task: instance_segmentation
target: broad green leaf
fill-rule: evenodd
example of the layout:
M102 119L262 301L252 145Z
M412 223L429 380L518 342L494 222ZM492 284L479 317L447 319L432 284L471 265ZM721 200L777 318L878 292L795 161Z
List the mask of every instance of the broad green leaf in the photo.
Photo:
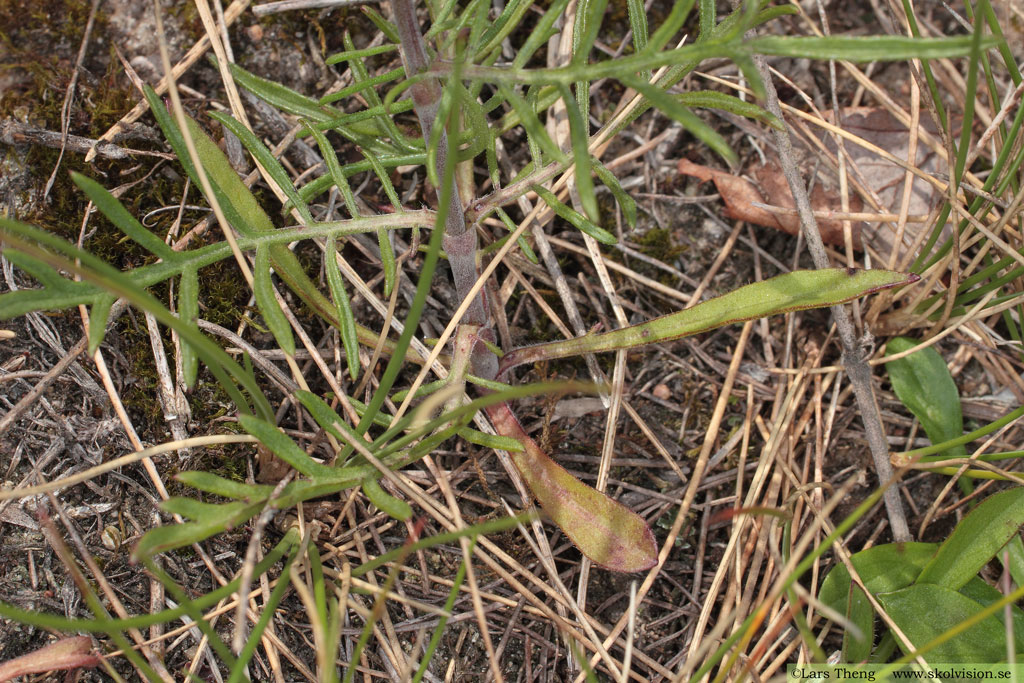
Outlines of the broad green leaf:
M406 502L388 493L380 486L379 482L374 476L365 480L362 484L362 490L369 501L381 511L393 518L401 521L405 521L411 518L413 513L411 506Z
M290 324L274 294L270 265L269 248L261 246L257 248L255 262L253 270L253 290L256 303L267 325L281 349L290 356L294 356L296 347Z
M985 607L953 589L937 585L920 583L893 592L879 594L877 598L888 614L916 648L921 648L939 638ZM927 651L923 656L929 664L946 663L991 663L1003 661L1007 657L1005 626L993 615L967 630L947 639Z
M525 450L509 453L512 461L544 511L588 558L596 563L615 571L631 573L645 571L657 564L658 547L653 534L644 519L616 501L581 482L542 451L523 429L506 403L486 407L487 412L499 434L519 440Z
M918 276L883 270L865 270L836 268L810 271L796 271L742 287L729 293L701 303L691 308L643 323L601 334L591 334L572 339L520 348L510 352L501 359L499 373L521 364L590 353L612 351L678 339L734 323L789 312L839 304L887 288L908 284L918 280Z
M274 486L249 484L228 479L206 471L184 471L175 475L176 480L198 490L222 497L234 499L249 503L267 499L273 491Z
M927 347L905 357L885 364L894 390L899 399L918 419L933 444L942 443L963 436L963 424L959 392L944 360L933 347ZM907 337L896 337L886 344L886 355L892 355L913 348L919 342ZM961 445L949 449L943 456L950 458L966 457L967 453L965 447Z
M978 603L983 607L987 607L1003 599L1005 595L978 576L975 576L957 591L969 599ZM1016 649L1018 653L1024 652L1024 611L1014 603L1008 606L1011 615ZM1005 618L1001 612L996 618L1001 621Z
M1017 487L991 495L971 511L957 526L918 578L918 583L936 584L953 589L958 589L979 572L1020 530L1024 522L1024 487Z
M938 543L892 543L873 547L853 555L851 560L866 588L874 594L893 591L911 585L938 549ZM818 595L821 602L840 613L846 615L862 632L863 638L856 638L844 631L843 648L844 662L864 662L870 656L874 642L874 611L866 597L852 581L845 565L837 564L828 574L822 584Z
M336 469L317 463L290 438L275 426L263 420L249 416L243 415L239 417L239 422L245 431L259 439L262 444L272 451L275 455L288 464L301 474L311 478L330 477L340 473Z

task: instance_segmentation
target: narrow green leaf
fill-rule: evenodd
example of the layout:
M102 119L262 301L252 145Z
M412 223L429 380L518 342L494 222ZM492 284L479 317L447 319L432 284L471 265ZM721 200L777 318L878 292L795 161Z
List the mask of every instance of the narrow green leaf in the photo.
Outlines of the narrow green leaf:
M0 218L0 234L8 245L55 268L78 275L96 288L87 293L79 303L100 304L104 297L113 296L123 298L138 308L152 313L160 323L173 329L195 347L212 372L241 410L248 410L248 403L235 381L239 382L252 397L254 410L265 415L273 415L269 404L259 387L230 356L195 328L183 322L145 290L145 285L122 273L97 257L47 232L13 221ZM160 281L174 272L174 264L162 263L143 268L155 268L158 275L155 281ZM10 299L4 299L4 305L0 307L0 315L9 314L13 307L6 303Z
M375 76L366 78L360 80L354 84L336 92L328 94L321 98L320 102L325 104L334 102L368 90L380 85L401 79L405 76L404 68L400 67Z
M490 434L467 427L459 430L458 434L471 443L487 448L512 452L521 452L525 450L521 442L516 438L504 436L496 434Z
M736 162L737 156L723 137L686 107L681 104L677 97L670 95L659 87L628 74L621 77L622 82L646 97L651 103L663 113L679 123L687 130L731 164Z
M796 271L745 286L687 309L642 323L602 334L591 334L572 339L520 348L507 353L501 360L499 373L521 364L590 353L612 351L677 339L738 322L794 311L835 305L884 289L916 282L919 276L883 270L865 270L836 268L811 271Z
M157 257L167 261L173 261L179 259L179 254L175 252L161 239L148 230L131 215L121 202L95 181L77 172L72 171L71 176L74 183L87 194L90 199L103 214L118 228L134 241Z
M411 506L406 502L387 493L380 485L377 479L372 477L365 480L362 485L362 489L368 500L381 511L393 518L401 521L405 521L411 518L413 513Z
M790 37L766 36L753 39L747 43L752 52L768 55L827 60L843 60L856 62L875 61L900 61L910 59L938 59L970 56L972 49L973 36L962 36L947 38L911 38L892 36L860 36ZM1000 41L993 37L981 40L983 50L999 46Z
M716 23L716 4L715 0L699 0L699 29L697 38L697 42L703 42L708 40L712 37Z
M257 514L265 506L262 502L247 504L243 502L235 502L219 505L207 505L190 499L172 498L162 503L161 507L168 511L191 517L189 513L197 515L195 521L158 527L147 532L138 543L132 554L133 558L148 558L157 554L199 542L214 535L238 527Z
M325 60L326 65L334 65L346 61L357 59L361 60L371 56L388 53L398 50L399 44L385 44L379 46L367 48L347 50L330 56Z
M392 245L390 239L390 232L383 229L379 229L377 234L378 242L385 279L384 295L389 298L397 281L397 263Z
M90 309L90 315L88 333L89 340L88 349L88 354L92 356L103 340L108 323L111 308L117 297L109 295L104 295L97 300Z
M564 204L550 191L536 184L533 189L538 195L557 215L603 244L613 245L617 243L617 239L611 233L592 222L584 216Z
M582 0L577 4L576 19L574 26L574 38L572 63L578 67L586 64L595 41L609 0ZM571 106L568 98L565 103Z
M878 599L888 614L916 648L920 648L941 637L947 632L982 610L983 606L953 589L933 584L918 584L892 592L878 595ZM924 659L930 663L990 663L1004 660L1007 654L1005 628L995 616L990 616L967 630L945 640L924 654Z
M258 137L243 124L225 113L212 111L208 114L214 119L220 122L239 138L241 142L252 155L264 168L273 180L282 190L302 217L304 223L308 225L313 223L313 219L308 207L298 194L290 177L280 163Z
M272 494L274 486L265 485L249 484L228 479L206 471L184 471L174 475L176 480L198 490L222 497L234 499L247 503L253 503L266 500Z
M635 227L637 218L637 208L636 203L620 184L616 176L608 170L600 163L594 160L593 165L594 172L604 185L609 188L620 207L627 224L631 228Z
M277 609L289 588L291 577L290 569L298 554L297 552L289 557L269 597L263 605L259 617L253 626L237 659L231 670L227 683L239 683L247 679L248 665L255 653L256 649L262 641L262 635L273 617L279 613ZM308 546L304 541L299 548Z
M349 425L319 396L303 390L297 390L294 394L296 398L310 413L319 426L327 431L338 440L346 443L355 439L361 439ZM384 421L382 426L390 426L390 421ZM360 406L356 406L357 413Z
M259 439L261 443L272 451L275 455L288 464L301 474L311 478L328 477L340 473L333 468L325 466L316 462L299 447L295 442L276 427L268 422L251 416L243 415L239 417L239 422L245 431Z
M630 26L633 34L632 39L634 50L636 52L643 52L647 47L649 35L645 4L642 0L627 0L626 4ZM646 80L650 80L650 70L646 70L640 74L640 77Z
M312 584L315 607L319 618L319 622L324 628L328 628L328 608L326 588L326 580L323 571L321 559L315 543L312 543L308 545L307 555L309 559L312 578ZM333 657L327 660L333 662ZM331 641L325 640L326 644Z
M886 368L897 397L918 419L933 444L942 443L963 436L963 422L959 392L945 362L934 347L928 347L903 358L887 363ZM905 351L917 345L917 341L907 337L896 337L886 344L886 354L891 355ZM947 450L944 456L950 458L967 457L966 448L961 445Z
M646 54L654 54L661 51L678 32L686 20L695 4L695 0L680 0L675 2L668 16L655 31L651 36L646 50Z
M275 296L272 281L270 266L269 248L261 246L256 249L255 264L253 270L253 290L256 303L268 327L281 349L290 356L294 356L295 350L295 343L290 324Z
M499 46L511 32L519 27L520 21L524 15L530 8L531 4L530 0L512 0L505 5L501 13L479 39L480 47L476 49L474 57L478 60Z
M381 14L371 7L364 5L359 7L367 17L373 22L376 27L384 33L386 38L391 42L396 44L400 44L401 40L394 24L384 18Z
M498 434L519 440L525 450L510 453L513 462L544 511L588 558L596 563L612 570L626 573L646 571L657 564L658 548L653 533L643 518L607 496L584 484L555 462L529 438L507 405L503 403L486 408Z
M47 290L56 290L62 292L70 292L74 290L76 283L63 277L54 269L44 262L28 255L11 249L4 249L3 256L13 264L33 277ZM16 290L28 293L34 290Z
M536 265L539 264L539 259L527 241L524 235L520 235L517 239L517 244L523 252L523 253L530 262ZM515 223L501 207L495 209L495 213L505 226L510 233L514 233L517 228Z
M199 291L198 272L196 268L184 267L179 281L178 304L178 316L184 324L195 325L199 314L198 295ZM182 374L187 388L194 388L198 373L198 356L193 346L179 336L181 349Z
M501 95L513 108L515 112L519 115L519 119L531 144L537 144L552 160L564 161L566 156L551 139L533 109L525 99L521 97L510 87L499 81L497 85Z
M578 108L573 101L568 86L560 86L560 91L565 102L567 115L569 122L570 138L576 171L575 176L579 197L585 214L594 225L599 224L600 218L592 177L591 159L589 151L589 125L585 111L589 108L582 105ZM589 98L589 94L584 93L581 98ZM578 89L585 85L577 84Z
M335 240L327 239L324 259L326 276L334 305L336 309L339 333L345 350L347 365L350 375L354 381L358 378L360 367L358 340L358 332L349 300L336 259Z
M551 4L541 15L535 26L514 57L512 67L516 69L522 68L533 57L537 50L548 42L552 35L558 33L558 29L554 27L554 23L561 17L570 0L554 0Z
M261 99L287 113L302 117L317 122L329 121L343 115L344 113L332 107L322 105L314 99L301 94L275 81L268 80L255 75L245 70L234 63L229 63L229 68L236 82L243 87Z
M779 130L783 130L783 124L777 117L761 107L751 102L744 101L732 95L715 91L704 90L686 92L676 95L680 103L687 107L695 107L721 110L739 116L759 121Z
M943 543L935 557L923 570L918 580L920 584L935 584L956 590L979 572L1020 530L1024 522L1024 487L1018 487L991 495L971 511L957 526L949 538Z

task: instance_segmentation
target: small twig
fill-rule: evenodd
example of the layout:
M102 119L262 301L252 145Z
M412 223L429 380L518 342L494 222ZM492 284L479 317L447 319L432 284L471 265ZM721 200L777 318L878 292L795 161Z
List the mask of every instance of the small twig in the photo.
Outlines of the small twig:
M0 124L0 142L11 146L27 144L32 144L79 153L86 153L95 148L95 153L106 158L119 159L127 158L131 155L150 156L166 159L174 159L173 155L166 153L125 148L112 143L96 140L80 136L60 133L23 124L12 119L5 119Z
M892 478L893 472L888 456L888 448L871 381L871 371L864 358L853 325L845 308L841 304L832 308L843 350L843 361L855 394L879 481L886 482ZM801 180L794 160L791 140L788 131L772 130L779 153L780 164L792 192L800 218L803 233L816 268L831 267L805 187ZM908 541L912 539L897 488L893 487L885 491L884 498L894 539L898 541ZM780 120L784 120L778 98L766 60L762 55L753 57L765 87L767 109Z
M283 12L314 9L333 8L365 4L369 4L373 0L280 0L252 6L252 11L257 17L261 17Z
M79 74L85 58L87 47L91 37L100 0L93 0L83 36L69 83L67 87L64 101L61 111L61 144L58 159L45 186L43 194L43 202L47 201L48 195L56 179L63 157L68 136L72 104Z

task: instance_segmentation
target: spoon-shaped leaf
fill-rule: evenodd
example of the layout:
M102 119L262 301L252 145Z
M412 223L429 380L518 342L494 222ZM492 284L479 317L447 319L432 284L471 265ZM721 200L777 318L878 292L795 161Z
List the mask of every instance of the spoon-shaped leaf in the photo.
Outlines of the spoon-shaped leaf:
M519 440L524 448L522 452L509 452L511 459L542 508L584 554L596 563L614 571L627 572L646 571L657 563L657 546L653 533L644 519L624 506L580 481L550 458L525 432L506 402L486 408L487 413L499 434Z
M682 338L730 324L788 312L835 305L884 289L912 283L920 279L915 275L882 270L867 270L835 268L810 271L796 271L745 286L687 309L639 324L601 334L590 334L567 340L525 347L511 351L501 359L499 374L520 364L584 354L624 349Z

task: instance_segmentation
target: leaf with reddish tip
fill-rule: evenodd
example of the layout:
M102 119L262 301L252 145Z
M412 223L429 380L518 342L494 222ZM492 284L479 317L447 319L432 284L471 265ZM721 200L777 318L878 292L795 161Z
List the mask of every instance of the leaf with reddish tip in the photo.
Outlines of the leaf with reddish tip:
M0 663L0 682L37 673L46 673L61 670L68 670L83 667L94 667L100 664L100 658L92 653L92 639L85 636L65 638L28 654Z
M526 433L506 402L486 408L487 412L499 435L518 439L525 449L520 452L509 452L510 457L543 510L588 558L607 569L622 572L638 572L648 570L657 564L658 548L652 531L643 518L616 501L583 483L551 459Z
M584 354L618 350L683 338L730 324L788 312L835 305L884 289L912 283L920 278L915 275L883 270L865 270L850 268L834 268L809 271L796 271L745 286L682 311L602 334L591 334L567 340L525 347L511 351L501 359L499 374L520 364Z

